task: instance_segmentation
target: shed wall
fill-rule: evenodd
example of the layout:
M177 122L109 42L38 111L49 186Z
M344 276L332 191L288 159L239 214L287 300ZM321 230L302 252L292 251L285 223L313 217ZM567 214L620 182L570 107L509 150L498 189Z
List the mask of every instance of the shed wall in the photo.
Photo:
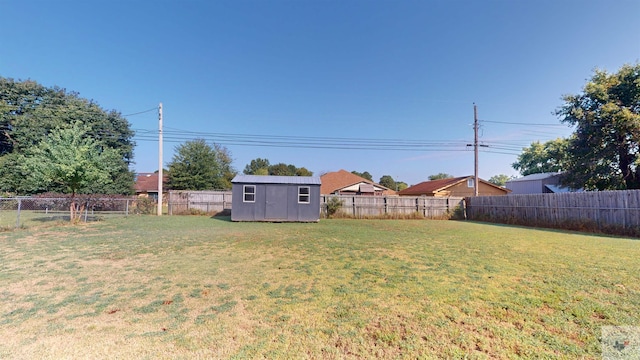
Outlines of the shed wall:
M533 180L529 181L518 181L508 182L505 184L508 189L512 190L510 195L523 194L537 194L542 193L543 184L541 180Z
M278 222L282 221L301 222L315 222L319 221L320 215L320 185L290 184L264 184L242 183L234 183L232 189L233 191L231 221L271 221ZM255 202L243 202L243 185L253 185L256 187L255 196ZM308 204L298 203L298 188L301 186L308 186L310 190L310 200Z
M547 178L541 179L513 181L509 181L505 184L506 188L512 190L511 195L520 194L540 194L545 192L545 185L559 185L559 176L553 176Z

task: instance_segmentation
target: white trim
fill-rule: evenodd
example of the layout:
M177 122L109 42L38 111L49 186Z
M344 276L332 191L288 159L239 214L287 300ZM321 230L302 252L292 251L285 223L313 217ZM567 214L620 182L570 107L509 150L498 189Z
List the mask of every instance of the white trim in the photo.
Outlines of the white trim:
M310 186L299 186L298 189L298 204L309 204L311 203L310 199L311 200ZM307 191L306 193L302 193L301 191L302 189L306 189ZM305 197L306 197L306 201L300 200Z
M243 185L243 202L246 203L255 203L256 191L256 185ZM250 196L254 199L252 200L247 200L247 195L252 195ZM247 190L248 188L252 188L253 190L252 192L248 192Z

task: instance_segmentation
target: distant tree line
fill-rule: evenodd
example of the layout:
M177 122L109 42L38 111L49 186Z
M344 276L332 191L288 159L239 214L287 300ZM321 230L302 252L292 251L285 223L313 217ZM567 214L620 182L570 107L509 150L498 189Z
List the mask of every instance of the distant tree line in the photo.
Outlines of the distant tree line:
M246 165L243 171L244 174L249 175L265 175L288 176L312 176L314 173L303 167L299 168L291 164L280 163L272 165L268 159L260 158L256 158Z

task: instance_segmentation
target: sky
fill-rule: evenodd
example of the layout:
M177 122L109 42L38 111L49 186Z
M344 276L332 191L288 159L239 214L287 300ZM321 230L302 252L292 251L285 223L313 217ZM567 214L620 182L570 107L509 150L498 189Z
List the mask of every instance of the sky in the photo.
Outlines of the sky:
M105 109L121 111L136 132L133 171L154 172L159 166L158 105L163 104L163 166L171 162L177 146L198 138L227 147L239 172L256 157L306 168L316 175L341 169L371 173L375 182L385 174L412 186L439 172L461 177L474 174L473 129L475 103L479 122L479 176L485 180L497 174L518 175L511 166L524 146L570 135L572 131L553 112L563 104L562 95L579 93L596 68L615 73L622 65L640 62L640 0L485 0L481 1L245 0L223 1L207 0L0 0L0 77L33 81L74 91Z

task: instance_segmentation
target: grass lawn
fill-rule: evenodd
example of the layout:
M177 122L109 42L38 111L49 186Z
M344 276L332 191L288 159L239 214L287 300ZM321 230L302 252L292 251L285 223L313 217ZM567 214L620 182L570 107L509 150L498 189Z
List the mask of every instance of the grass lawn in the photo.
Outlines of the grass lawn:
M609 325L640 326L640 241L543 230L456 221L326 220L311 224L231 223L228 218L190 217L131 217L73 226L59 225L0 233L0 358L133 358L138 359L267 358L357 359L362 358L599 358L601 326Z

